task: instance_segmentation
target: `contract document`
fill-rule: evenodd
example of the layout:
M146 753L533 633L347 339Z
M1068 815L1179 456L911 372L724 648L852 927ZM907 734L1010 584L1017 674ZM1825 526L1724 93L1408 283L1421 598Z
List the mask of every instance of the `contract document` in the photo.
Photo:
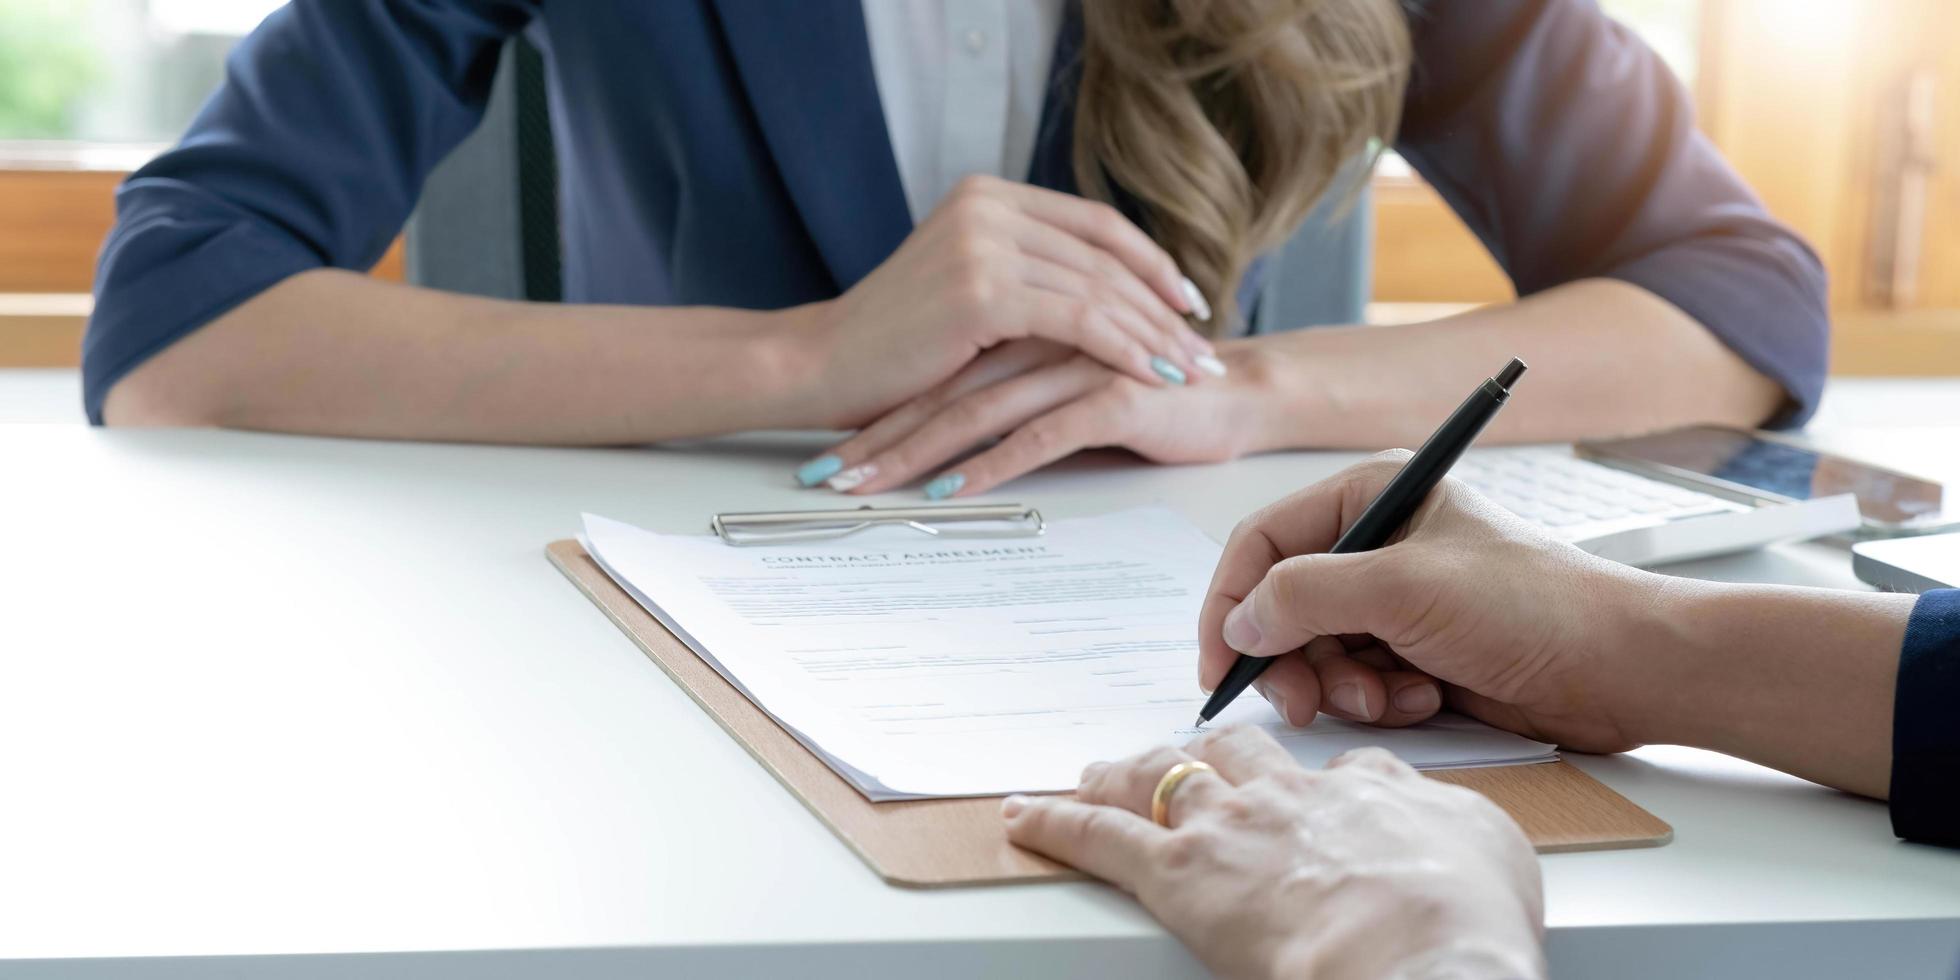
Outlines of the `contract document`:
M872 801L1073 790L1084 766L1196 736L1188 727L1204 699L1197 686L1197 617L1220 547L1168 508L1140 508L1097 517L1054 521L1040 537L970 540L936 539L902 527L881 528L840 540L751 548L731 547L712 535L661 535L595 515L584 515L583 544L602 569L693 651ZM1263 699L1245 696L1210 726L1263 725L1305 765L1316 767L1351 747L1382 745L1421 769L1553 761L1554 748L1453 715L1406 729L1372 729L1323 716L1306 728L1290 728Z

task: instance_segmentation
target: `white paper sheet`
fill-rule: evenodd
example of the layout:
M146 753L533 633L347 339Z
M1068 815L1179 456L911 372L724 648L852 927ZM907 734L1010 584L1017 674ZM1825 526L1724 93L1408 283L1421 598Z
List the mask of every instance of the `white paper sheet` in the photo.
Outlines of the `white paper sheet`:
M932 539L902 528L882 529L839 541L734 549L712 536L659 535L588 513L584 520L586 547L608 574L727 679L873 800L1070 790L1087 762L1129 755L1160 743L1185 741L1202 699L1196 684L1196 615L1220 549L1189 522L1164 508L1145 508L1055 523L1039 538L968 541ZM1290 729L1257 695L1247 695L1212 723L1266 725L1306 765L1317 766L1350 747L1382 744L1420 768L1508 764L1555 759L1553 748L1457 716L1399 731L1369 728L1323 717L1306 729Z

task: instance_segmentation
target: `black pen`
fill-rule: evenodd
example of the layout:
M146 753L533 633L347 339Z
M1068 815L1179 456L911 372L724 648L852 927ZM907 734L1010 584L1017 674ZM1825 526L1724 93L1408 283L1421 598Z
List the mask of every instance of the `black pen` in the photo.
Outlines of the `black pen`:
M1493 378L1485 380L1429 437L1332 547L1330 553L1339 554L1367 551L1381 547L1406 522L1504 404L1527 365L1515 357ZM1276 658L1240 654L1215 692L1207 700L1194 727L1202 727L1241 694Z

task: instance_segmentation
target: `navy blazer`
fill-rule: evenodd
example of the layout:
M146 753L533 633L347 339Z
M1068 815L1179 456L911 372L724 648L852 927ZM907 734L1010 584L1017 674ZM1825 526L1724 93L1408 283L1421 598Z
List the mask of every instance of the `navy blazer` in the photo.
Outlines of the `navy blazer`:
M876 90L859 0L576 0L294 0L235 48L221 86L178 145L132 175L117 194L118 221L102 251L83 357L86 411L97 424L108 388L146 358L285 277L314 267L369 268L401 229L428 173L479 121L503 40L522 31L545 53L561 184L564 297L567 301L778 308L836 296L889 256L912 227ZM1650 50L1584 0L1410 3L1416 57L1397 149L1439 190L1526 295L1582 277L1609 276L1642 286L1680 307L1789 393L1778 422L1795 425L1812 411L1826 370L1825 277L1814 253L1766 212L1693 126L1685 93ZM1073 191L1068 149L1081 22L1073 9L1063 27L1029 181Z
M1889 794L1894 832L1902 838L1960 848L1960 589L1930 591L1919 598L1909 620L1897 678L1894 711L1893 760Z

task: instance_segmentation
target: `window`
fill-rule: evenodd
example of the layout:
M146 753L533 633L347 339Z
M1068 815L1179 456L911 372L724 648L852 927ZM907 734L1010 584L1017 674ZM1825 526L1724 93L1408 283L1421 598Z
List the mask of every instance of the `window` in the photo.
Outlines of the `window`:
M1689 89L1694 89L1697 80L1702 0L1602 0L1601 6L1611 16L1625 25L1652 47Z
M224 57L234 43L281 3L277 0L0 0L0 140L8 144L7 156L45 164L64 152L80 164L127 170L176 138L222 77ZM41 141L64 141L66 148Z
M223 77L226 53L284 0L0 0L0 366L71 366L77 362L79 338L88 313L95 255L113 220L112 194L121 178L177 139ZM400 243L374 271L387 278L401 278Z

